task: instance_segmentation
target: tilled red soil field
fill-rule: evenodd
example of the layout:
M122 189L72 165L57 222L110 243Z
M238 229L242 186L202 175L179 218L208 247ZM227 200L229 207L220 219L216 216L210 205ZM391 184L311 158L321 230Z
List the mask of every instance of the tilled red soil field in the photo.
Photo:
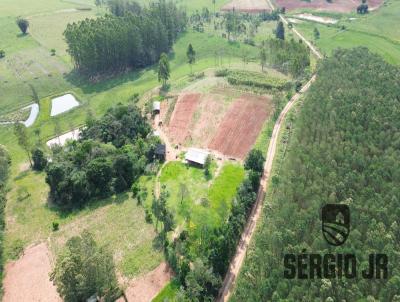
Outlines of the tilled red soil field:
M225 155L236 158L244 159L247 154L255 143L264 123L271 111L268 109L269 103L264 98L264 101L250 100L243 95L240 99L231 104L229 109L221 123L215 135L207 148L223 153Z
M177 144L182 144L186 139L189 133L189 128L194 114L200 101L200 94L196 93L188 93L180 96L177 102L169 124L168 127L168 133L172 143Z
M309 8L321 11L327 11L343 13L354 12L359 5L361 4L361 0L332 0L332 3L329 3L325 0L311 0L310 2L299 0L274 0L278 7L285 7L289 11L297 9L305 8ZM368 0L367 3L370 9L378 8L383 2L383 0Z
M271 9L266 0L233 0L227 4L222 7L222 11L232 11L234 8L235 10L236 11L250 13L257 13L265 11L271 11Z

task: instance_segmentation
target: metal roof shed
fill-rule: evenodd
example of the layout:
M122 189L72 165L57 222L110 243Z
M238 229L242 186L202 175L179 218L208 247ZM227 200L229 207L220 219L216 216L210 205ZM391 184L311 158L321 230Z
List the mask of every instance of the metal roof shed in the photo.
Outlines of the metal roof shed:
M156 112L160 112L161 105L160 102L156 101L158 102L153 102L153 111Z
M188 163L192 163L204 166L208 156L209 156L209 152L206 151L201 149L194 148L190 148L185 155L185 159Z

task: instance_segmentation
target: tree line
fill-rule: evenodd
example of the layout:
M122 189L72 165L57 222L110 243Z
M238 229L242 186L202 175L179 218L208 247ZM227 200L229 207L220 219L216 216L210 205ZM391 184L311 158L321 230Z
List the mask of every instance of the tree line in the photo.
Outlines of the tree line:
M254 246L249 252L237 284L237 288L232 301L314 301L318 302L349 301L400 301L400 270L398 264L400 260L400 229L399 225L400 167L400 85L399 81L400 69L385 62L378 56L369 52L366 48L357 48L350 50L336 50L330 58L323 61L318 69L318 77L306 96L295 123L287 155L278 175L274 176L273 186L261 227L256 234ZM389 260L389 275L387 279L336 278L326 279L284 279L283 255L290 253L300 254L305 252L321 255L351 253L357 256L357 270L368 268L368 254L386 254ZM350 207L351 228L348 240L342 246L333 248L322 238L320 208L328 203L346 204Z
M0 283L3 279L3 265L4 261L3 256L3 244L4 240L5 220L4 221L6 202L6 196L7 190L6 186L9 175L9 168L11 164L11 160L7 151L1 144L0 146Z
M186 24L186 15L184 11L177 8L174 3L162 0L152 3L147 7L142 7L138 4L133 5L130 1L109 1L110 9L113 14L94 19L88 19L67 25L64 36L68 46L68 52L71 56L76 69L83 73L92 75L108 72L116 72L148 66L157 62L162 53L168 53L179 34L185 30Z
M90 199L107 197L114 193L122 192L130 188L134 181L148 169L148 165L155 162L155 149L160 139L149 135L152 130L138 108L133 105L118 105L109 109L104 116L97 120L89 119L85 128L82 132L79 140L68 143L65 147L56 147L52 149L53 153L51 162L46 165L46 181L50 187L49 198L62 208L68 209L81 206L87 203Z

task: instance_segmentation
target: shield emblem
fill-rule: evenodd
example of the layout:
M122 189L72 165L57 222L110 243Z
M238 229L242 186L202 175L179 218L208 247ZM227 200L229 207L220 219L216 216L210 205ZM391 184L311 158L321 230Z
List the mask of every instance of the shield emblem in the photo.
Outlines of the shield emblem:
M339 246L345 243L349 235L350 229L350 211L348 206L343 204L326 204L322 209L322 229L323 235L326 241L330 244L334 246Z

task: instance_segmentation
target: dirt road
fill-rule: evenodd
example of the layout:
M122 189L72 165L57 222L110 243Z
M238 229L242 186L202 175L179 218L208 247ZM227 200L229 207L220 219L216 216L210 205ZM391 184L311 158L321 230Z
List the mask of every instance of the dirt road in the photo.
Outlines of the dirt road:
M236 253L230 264L229 270L225 278L217 301L222 302L228 301L231 294L234 288L234 284L239 272L245 258L248 246L255 231L257 222L261 214L265 195L269 178L271 173L273 161L275 156L280 129L287 114L303 93L307 91L316 78L315 74L307 84L303 87L301 91L292 97L292 98L287 104L281 113L274 127L269 146L263 174L260 185L260 187L255 205L254 205L238 246Z
M291 29L300 39L306 43L306 44L318 59L322 59L323 57L321 54L312 43L305 38L300 32L299 33L293 24L291 25L293 25ZM284 15L280 14L279 16L282 21L285 25L288 25L289 23ZM271 0L266 0L271 8L274 10L275 8Z
M271 173L273 161L275 156L280 129L287 114L298 100L309 88L316 78L315 74L307 84L303 87L299 93L295 94L282 111L274 127L270 142L268 149L267 156L256 202L252 210L236 251L235 255L231 261L228 272L226 275L217 300L219 302L225 302L229 300L234 288L235 282L245 258L250 241L255 232L257 223L261 214L269 178ZM317 49L301 34L293 26L292 29L295 34L306 43L311 50L318 59L322 59L323 57ZM280 14L280 18L286 25L288 22L284 16ZM270 0L266 0L273 9L274 7Z

